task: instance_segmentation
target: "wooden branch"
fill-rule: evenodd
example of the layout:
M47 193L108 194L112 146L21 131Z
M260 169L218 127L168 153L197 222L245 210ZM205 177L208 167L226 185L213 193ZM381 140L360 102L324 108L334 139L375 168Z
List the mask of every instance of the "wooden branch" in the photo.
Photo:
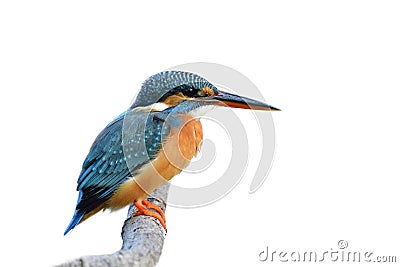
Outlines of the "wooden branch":
M125 221L121 234L123 242L122 249L112 254L105 255L85 256L57 266L56 267L84 267L94 266L98 267L109 266L123 267L140 266L156 266L162 251L165 235L165 230L155 218L147 216L139 216L131 217L132 213L136 210L135 205L131 205L128 212L128 217ZM165 212L169 186L169 183L166 183L151 194L147 199L151 202L159 206Z

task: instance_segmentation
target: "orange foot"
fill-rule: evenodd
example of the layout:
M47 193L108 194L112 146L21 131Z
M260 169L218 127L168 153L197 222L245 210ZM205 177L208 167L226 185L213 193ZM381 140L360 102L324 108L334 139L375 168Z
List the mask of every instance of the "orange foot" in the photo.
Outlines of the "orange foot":
M136 205L137 211L131 216L145 215L153 217L159 220L159 221L165 230L167 231L165 221L165 216L161 208L158 206L146 200L141 200L143 201L138 201L134 202L135 207ZM157 212L152 211L151 209L155 210Z

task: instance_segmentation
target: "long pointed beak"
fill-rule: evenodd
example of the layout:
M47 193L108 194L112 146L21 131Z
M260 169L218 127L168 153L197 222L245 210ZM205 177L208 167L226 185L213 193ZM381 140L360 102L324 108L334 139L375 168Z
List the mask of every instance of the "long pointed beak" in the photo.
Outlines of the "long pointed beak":
M281 110L265 103L260 101L245 97L225 92L219 90L219 94L212 97L212 100L218 100L214 103L214 105L223 106L228 106L232 108L252 109L257 110L279 111Z

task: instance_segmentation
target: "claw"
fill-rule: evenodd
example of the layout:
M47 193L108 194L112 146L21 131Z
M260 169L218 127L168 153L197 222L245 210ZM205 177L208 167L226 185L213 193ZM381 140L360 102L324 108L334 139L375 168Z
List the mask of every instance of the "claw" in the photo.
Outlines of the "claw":
M134 202L135 207L136 205L137 210L132 216L146 215L157 219L161 224L166 231L167 231L166 225L165 222L165 216L161 208L158 206L146 200L141 200L143 201L138 201ZM155 210L157 212L152 211L151 209Z
M152 203L147 200L143 200L142 203L149 209L153 209L157 211L160 215L162 218L165 223L166 221L166 219L164 213L160 207L159 206Z

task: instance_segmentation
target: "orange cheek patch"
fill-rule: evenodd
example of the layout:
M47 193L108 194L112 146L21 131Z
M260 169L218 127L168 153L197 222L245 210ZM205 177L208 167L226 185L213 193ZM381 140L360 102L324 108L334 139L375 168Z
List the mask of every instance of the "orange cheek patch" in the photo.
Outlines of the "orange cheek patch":
M187 99L180 91L179 93L172 95L168 97L163 101L164 103L165 104L169 106L174 106L181 102L182 100Z
M206 96L213 96L214 94L214 90L209 87L204 87L203 86L202 91L205 97Z

